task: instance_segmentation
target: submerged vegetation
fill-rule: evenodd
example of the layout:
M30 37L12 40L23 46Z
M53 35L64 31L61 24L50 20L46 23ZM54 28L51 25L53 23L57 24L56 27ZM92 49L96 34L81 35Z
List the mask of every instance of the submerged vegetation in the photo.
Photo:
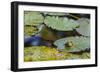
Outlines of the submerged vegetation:
M90 57L90 15L88 14L75 14L67 13L49 12L41 12L29 11L25 11L24 14L24 47L24 61L26 62L37 61L41 61L58 60L76 59L89 59Z
M35 46L31 47L25 48L24 53L24 57L25 55L24 60L25 62L30 61L42 61L55 60L59 60L72 59L85 59L90 58L90 54L86 52L82 53L84 52L80 53L76 53L75 55L75 53L71 53L59 51L55 48L48 47L44 46Z

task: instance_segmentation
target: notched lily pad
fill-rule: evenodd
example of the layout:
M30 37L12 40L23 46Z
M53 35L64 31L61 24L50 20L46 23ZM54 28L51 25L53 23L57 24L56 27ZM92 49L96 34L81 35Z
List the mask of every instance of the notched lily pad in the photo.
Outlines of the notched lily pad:
M62 31L64 31L73 30L76 26L77 28L78 24L75 20L71 19L66 18L68 17L61 18L56 16L57 17L52 16L48 16L46 17L45 18L44 22L48 27L52 27L50 28Z

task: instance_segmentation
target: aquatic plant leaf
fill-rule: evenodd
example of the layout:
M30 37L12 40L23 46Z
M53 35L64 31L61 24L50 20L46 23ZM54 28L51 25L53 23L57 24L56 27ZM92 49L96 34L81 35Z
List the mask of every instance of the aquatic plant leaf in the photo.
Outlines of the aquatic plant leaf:
M81 18L78 20L77 21L79 24L79 28L76 28L77 32L78 32L83 35L86 36L90 36L90 20L87 18Z
M25 18L24 16L25 23L24 21L25 25L37 25L43 23L44 17L43 18L42 14L39 13L41 12L27 12L24 14Z
M66 17L62 18L55 16L57 17L52 16L49 16L45 17L44 23L49 27L51 27L53 29L64 31L73 30L76 26L77 28L78 24L75 20L69 19Z
M83 51L90 48L90 38L81 36L82 37L69 37L60 39L54 42L54 45L57 46L58 50L60 50L70 52L76 52Z

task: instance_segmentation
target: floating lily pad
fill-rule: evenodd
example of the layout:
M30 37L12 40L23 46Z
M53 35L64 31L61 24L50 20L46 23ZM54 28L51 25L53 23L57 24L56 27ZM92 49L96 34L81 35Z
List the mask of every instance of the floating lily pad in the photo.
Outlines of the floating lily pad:
M86 36L90 36L90 20L87 18L81 18L78 20L77 21L79 24L79 28L76 28L77 32L78 32L83 35Z
M52 16L49 16L45 17L44 23L49 27L51 27L53 29L64 31L73 30L76 26L77 28L78 24L75 20L69 19L66 17L62 18L55 16L57 17Z
M54 45L57 46L58 50L60 50L70 52L76 52L83 51L90 48L90 38L86 37L81 37L83 36L79 37L73 37L63 38L58 40L54 42Z
M25 12L24 16L26 17L24 17L25 21L25 25L37 25L43 23L44 18L41 13L40 15L40 12L31 12L27 11L29 12Z

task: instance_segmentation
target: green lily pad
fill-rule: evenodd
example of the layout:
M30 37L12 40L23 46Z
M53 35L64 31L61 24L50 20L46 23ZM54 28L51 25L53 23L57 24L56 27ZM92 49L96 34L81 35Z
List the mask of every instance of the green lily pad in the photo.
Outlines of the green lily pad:
M62 18L55 16L57 17L52 16L48 16L46 17L45 18L44 23L49 27L51 27L53 29L64 31L72 30L78 26L78 24L75 20L69 19L66 17Z
M86 36L90 36L90 19L86 18L81 18L78 20L77 21L79 24L79 28L76 28L77 32L78 32L83 35Z
M33 11L29 12L30 11L24 13L24 15L25 23L24 21L25 25L37 25L43 23L44 19L44 18L41 13L40 15L40 12L31 12Z
M54 42L54 45L57 46L58 50L60 50L68 52L78 52L83 51L90 48L90 38L81 36L82 37L73 37L63 38L58 40Z

